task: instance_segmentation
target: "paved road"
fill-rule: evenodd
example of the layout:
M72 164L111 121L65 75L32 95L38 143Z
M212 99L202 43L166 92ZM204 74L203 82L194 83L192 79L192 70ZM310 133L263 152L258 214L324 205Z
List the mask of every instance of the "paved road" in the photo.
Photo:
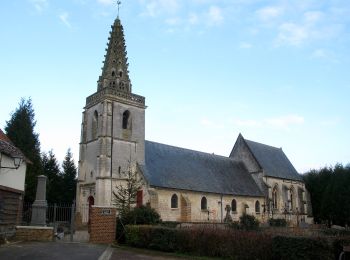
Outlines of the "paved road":
M68 260L76 260L80 259L87 260L179 260L180 258L159 252L128 248L115 248L105 245L100 245L85 243L50 242L24 242L20 243L16 243L0 246L0 260L62 260L60 259Z
M37 242L29 242L25 243L20 243L8 245L0 247L0 259L5 260L9 259L10 260L49 260L67 259L78 260L78 259L91 260L99 259L99 257L103 254L107 247L106 245L100 245L84 243L75 243Z
M179 260L182 258L177 257L173 257L163 253L144 250L135 249L115 248L114 247L113 253L111 256L110 260L162 260ZM184 258L187 259L191 259L189 258Z

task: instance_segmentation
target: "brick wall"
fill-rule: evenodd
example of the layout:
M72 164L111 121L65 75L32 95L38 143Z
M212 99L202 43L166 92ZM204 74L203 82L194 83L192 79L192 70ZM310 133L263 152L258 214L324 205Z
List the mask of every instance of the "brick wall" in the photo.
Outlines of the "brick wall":
M116 209L114 208L106 207L92 206L90 220L91 220L90 227L90 243L111 243L115 240L116 228Z
M17 226L16 229L16 240L21 241L52 241L53 239L54 231L52 227L45 227L25 226Z

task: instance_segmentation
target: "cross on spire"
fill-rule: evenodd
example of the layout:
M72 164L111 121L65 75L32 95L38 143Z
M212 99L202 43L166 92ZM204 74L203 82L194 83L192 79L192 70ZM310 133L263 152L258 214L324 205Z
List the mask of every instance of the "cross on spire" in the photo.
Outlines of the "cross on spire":
M121 1L119 0L117 1L118 9L118 19L119 17L119 10L121 3Z

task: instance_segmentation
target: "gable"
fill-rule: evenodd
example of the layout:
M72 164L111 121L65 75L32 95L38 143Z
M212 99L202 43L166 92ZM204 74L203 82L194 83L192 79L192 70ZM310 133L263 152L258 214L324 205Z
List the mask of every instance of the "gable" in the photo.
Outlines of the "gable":
M141 169L148 182L151 186L176 189L223 194L246 196L264 196L252 178L242 162L237 162L229 158L221 156L186 149L153 142L145 141L145 165Z
M241 134L240 133L231 152L229 157L236 161L241 161L243 162L250 173L254 173L257 172L262 171L262 168L255 157L254 156L249 148L246 143L245 140Z
M284 179L295 180L301 181L302 179L281 148L278 148L263 144L248 140L244 139L247 146L256 159L263 170L265 175L267 176Z

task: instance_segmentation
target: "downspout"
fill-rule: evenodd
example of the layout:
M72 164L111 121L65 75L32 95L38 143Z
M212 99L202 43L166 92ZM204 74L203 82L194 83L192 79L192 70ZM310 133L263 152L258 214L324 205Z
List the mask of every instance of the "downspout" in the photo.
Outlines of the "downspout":
M223 204L222 206L223 198L223 194L221 194L221 203L220 201L221 207L221 224L223 221Z

